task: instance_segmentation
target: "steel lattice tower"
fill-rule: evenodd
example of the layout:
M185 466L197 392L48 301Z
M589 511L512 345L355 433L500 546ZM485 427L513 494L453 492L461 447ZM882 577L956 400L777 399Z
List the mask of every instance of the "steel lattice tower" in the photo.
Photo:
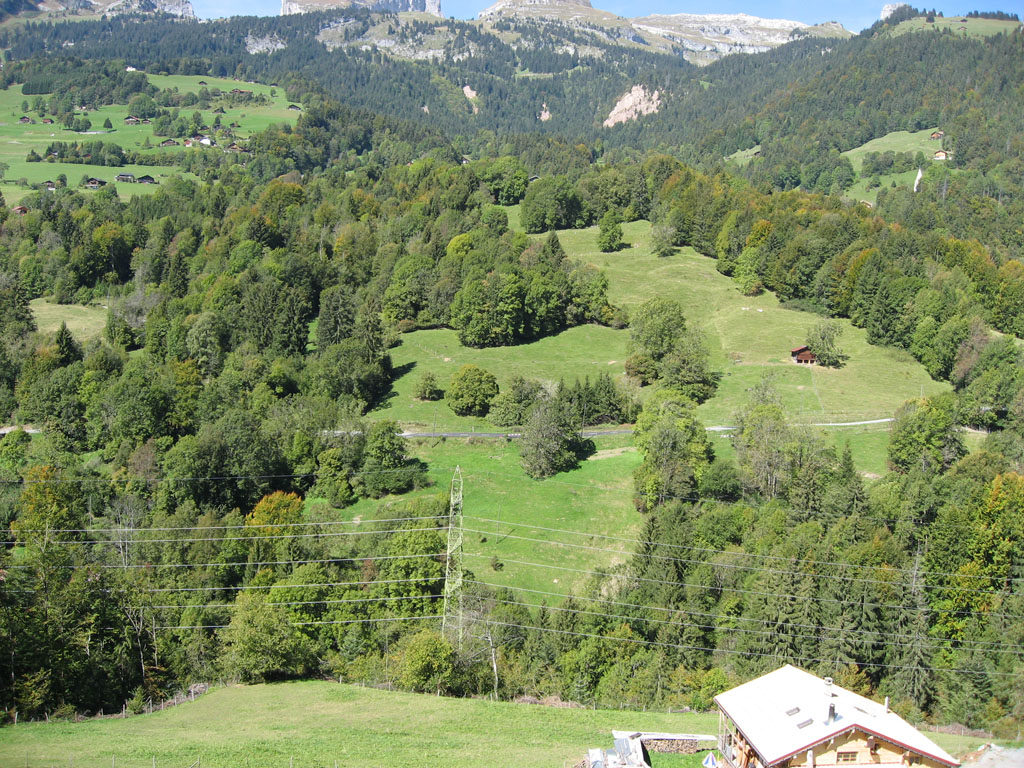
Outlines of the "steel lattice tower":
M462 597L463 575L463 527L462 522L463 500L463 484L461 468L457 465L452 479L450 498L450 509L446 553L446 560L442 625L442 634L449 637L453 634L460 650L463 638L463 601Z

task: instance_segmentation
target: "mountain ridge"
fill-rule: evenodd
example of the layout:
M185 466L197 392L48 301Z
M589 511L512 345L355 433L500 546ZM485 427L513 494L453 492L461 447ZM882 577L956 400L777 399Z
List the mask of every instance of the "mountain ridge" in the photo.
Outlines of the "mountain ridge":
M762 52L790 41L794 36L851 37L851 33L836 22L831 21L816 25L785 19L770 19L744 14L654 14L638 17L623 17L593 6L590 0L498 0L478 14L476 22L490 28L502 22L519 20L552 21L609 33L617 39L652 50L678 54L695 64L706 64L728 54ZM442 17L440 0L385 0L381 3L370 0L282 0L281 15L341 8L375 8L398 12L423 12Z

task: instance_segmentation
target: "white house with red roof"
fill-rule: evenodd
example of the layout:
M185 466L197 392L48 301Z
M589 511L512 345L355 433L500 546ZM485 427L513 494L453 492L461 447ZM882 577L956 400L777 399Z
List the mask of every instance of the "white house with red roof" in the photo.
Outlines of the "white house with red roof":
M863 766L882 768L905 768L919 765L925 768L958 768L960 763L911 725L889 709L888 702L881 704L835 685L829 677L823 679L792 666L788 665L714 697L720 713L719 748L727 768L825 768Z

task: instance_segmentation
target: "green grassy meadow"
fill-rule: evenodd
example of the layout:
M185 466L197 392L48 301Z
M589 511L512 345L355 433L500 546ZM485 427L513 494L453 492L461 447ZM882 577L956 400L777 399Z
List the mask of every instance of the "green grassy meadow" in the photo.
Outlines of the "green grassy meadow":
M793 422L808 425L876 420L889 417L905 400L944 391L949 385L934 381L905 351L869 345L864 331L843 320L845 331L840 343L850 358L841 370L798 366L791 362L788 350L802 343L818 316L782 307L773 294L745 298L729 278L717 272L714 261L686 248L667 258L654 257L649 246L650 223L639 221L623 226L629 248L608 255L597 249L597 228L559 231L559 237L569 256L594 264L609 275L611 301L631 310L655 293L676 299L706 332L715 367L724 373L716 396L698 408L705 426L731 425L747 400L747 391L765 375L770 375ZM584 325L527 345L474 350L460 346L455 331L440 329L405 333L391 355L399 374L390 397L370 414L371 418L393 418L412 431L495 431L487 419L456 416L444 401L424 402L412 397L421 375L431 371L444 389L457 368L470 362L494 373L503 388L515 374L553 383L609 372L618 381L625 381L623 364L629 349L629 331ZM826 428L839 447L849 441L860 470L875 475L884 474L888 427L884 424ZM717 434L712 441L719 453L731 455L728 440ZM518 224L518 209L509 209L510 224Z
M118 173L148 174L161 181L175 175L196 178L190 174L184 174L174 166L127 165L118 167L50 162L27 162L26 157L33 148L41 157L51 142L100 141L117 143L126 150L143 150L150 156L187 151L183 147L161 148L157 146L163 138L154 136L150 125L125 126L124 119L128 114L127 105L107 105L91 111L87 115L93 126L90 132L82 134L67 130L57 123L46 125L38 113L22 110L23 101L33 102L34 96L24 96L19 85L0 91L0 161L8 165L0 191L8 205L15 204L31 191L31 187L65 174L69 186L76 186L83 176L93 176L111 182ZM150 82L160 88L175 88L182 92L199 92L201 79L211 89L218 88L225 92L239 87L266 95L273 103L265 105L231 106L225 101L221 124L239 123L236 136L243 140L274 123L294 123L299 112L291 110L283 89L226 79L179 76L149 75ZM117 184L117 191L123 197L153 193L157 186L140 184ZM212 108L202 113L205 121L212 126L215 116ZM20 124L19 119L24 115L30 117L35 124ZM109 130L102 127L107 118L114 127ZM183 106L183 113L191 115L194 109ZM151 146L146 149L147 138Z
M915 132L898 131L887 134L843 153L850 161L858 176L857 180L844 194L847 198L859 201L868 201L873 205L877 202L878 190L894 185L898 187L912 188L917 175L917 169L898 173L879 175L881 186L868 190L869 179L861 176L864 155L869 152L923 152L927 162L933 162L932 157L933 153L942 146L942 141L929 139L935 127Z
M869 152L922 152L929 158L942 145L940 140L933 140L929 138L936 128L930 128L915 132L898 131L887 134L843 153L850 161L855 171L860 172L862 168L864 155Z
M450 698L358 687L323 681L218 688L194 701L154 714L81 722L26 723L0 730L0 764L14 768L200 768L329 768L334 765L350 768L477 768L490 765L524 765L559 768L579 762L590 747L612 748L611 730L638 730L716 735L719 717L714 713L669 713L547 707L539 705ZM928 735L953 754L961 754L983 742L979 739L941 734ZM682 757L652 754L653 768L696 768L702 755Z
M424 373L433 373L444 390L453 374L466 364L478 365L494 374L502 389L517 375L556 385L561 378L569 382L607 372L617 379L625 378L624 361L627 356L628 332L594 325L587 325L569 329L555 336L519 346L476 349L461 346L455 331L444 329L418 331L402 335L399 345L391 351L393 363L401 374L396 381L390 398L372 412L371 417L396 419L410 429L420 431L445 431L460 430L495 431L495 427L482 418L457 416L443 401L429 402L415 400L413 396L416 385Z
M771 376L794 423L842 422L886 418L907 399L946 390L949 386L932 380L921 366L903 351L869 345L864 331L843 320L844 332L839 343L850 358L842 369L797 366L790 361L790 349L803 343L808 331L820 318L816 315L784 308L774 295L766 293L756 297L742 296L731 279L717 272L714 261L686 248L665 259L652 254L649 244L650 225L642 221L624 225L625 239L632 247L609 255L597 250L597 228L558 233L567 252L605 270L609 277L611 300L629 310L655 294L679 300L691 321L704 327L712 353L713 363L724 373L717 395L698 408L705 425L730 424L735 413L746 401L746 390L767 373Z
M998 20L994 19L972 18L956 15L945 17L936 16L932 23L927 22L925 16L917 17L902 22L892 31L893 35L898 35L932 30L940 32L949 31L954 34L966 37L988 37L1004 33L1009 34L1021 26L1020 22Z
M730 161L741 167L749 163L761 149L761 145L759 144L747 149L737 151L725 158L728 163Z
M455 467L460 467L463 480L464 542L465 567L480 581L548 593L556 598L573 592L590 577L581 571L612 568L626 561L642 525L642 517L632 505L632 473L640 459L627 434L595 438L595 452L575 470L540 481L527 477L519 465L518 442L476 438L412 439L410 452L427 463L430 487L384 500L365 499L341 510L324 510L329 519L371 521L395 516L409 500L424 496L441 496L447 499ZM541 600L554 601L543 594L516 593L523 602L539 604ZM309 507L327 502L308 500ZM560 533L545 529L560 529L571 533Z
M40 334L53 335L64 321L75 338L81 342L100 336L104 332L107 316L107 309L96 306L68 305L55 304L44 298L38 298L29 303Z

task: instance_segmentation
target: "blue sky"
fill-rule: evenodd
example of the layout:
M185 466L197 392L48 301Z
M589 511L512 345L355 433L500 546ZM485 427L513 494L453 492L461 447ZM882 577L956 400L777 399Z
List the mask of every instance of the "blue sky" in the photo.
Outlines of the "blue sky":
M790 19L810 23L833 20L841 22L846 28L856 32L872 24L878 17L885 0L849 0L845 2L816 3L797 0L590 0L595 7L625 16L640 16L653 13L745 13L761 17ZM280 8L280 0L192 0L197 15L203 18L236 15L278 15ZM913 3L919 7L933 8L948 15L977 10L1002 10L1024 16L1024 0L1005 0L1001 2L964 0L956 3ZM493 0L441 0L442 11L445 15L463 19L473 18Z

